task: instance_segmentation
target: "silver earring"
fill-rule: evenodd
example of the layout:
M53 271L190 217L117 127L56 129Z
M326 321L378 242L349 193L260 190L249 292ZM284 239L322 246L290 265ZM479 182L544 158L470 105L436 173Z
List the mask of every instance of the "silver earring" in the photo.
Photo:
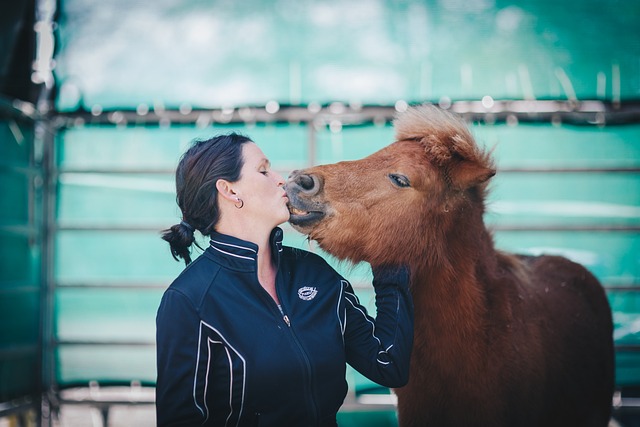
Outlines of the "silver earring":
M237 197L236 198L236 202L234 206L238 209L241 209L244 205L244 204L243 200ZM239 202L239 206L238 204Z

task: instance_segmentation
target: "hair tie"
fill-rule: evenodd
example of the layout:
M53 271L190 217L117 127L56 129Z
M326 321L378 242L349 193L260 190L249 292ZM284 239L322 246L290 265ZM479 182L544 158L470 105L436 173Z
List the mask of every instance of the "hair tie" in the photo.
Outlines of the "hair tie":
M185 227L192 233L194 233L195 229L188 223L186 221L182 220L180 223L181 225Z

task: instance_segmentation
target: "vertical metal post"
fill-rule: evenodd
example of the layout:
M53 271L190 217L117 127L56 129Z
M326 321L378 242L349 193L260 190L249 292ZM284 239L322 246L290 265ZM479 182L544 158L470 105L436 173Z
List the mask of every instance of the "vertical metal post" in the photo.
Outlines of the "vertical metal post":
M37 344L40 363L37 370L38 379L37 384L38 398L34 402L36 410L36 425L41 427L42 417L42 407L41 403L44 389L43 376L43 367L42 358L44 354L44 324L45 314L43 310L45 302L44 260L43 241L43 230L42 223L45 213L44 208L43 191L46 187L46 179L42 170L43 162L43 154L38 148L41 143L38 139L38 128L39 124L38 119L33 123L33 135L29 142L31 144L29 166L36 172L30 177L29 190L30 195L29 200L29 224L33 229L30 239L30 247L34 246L39 250L40 260L39 258L40 266L37 278L37 282L39 286L39 319L38 323L39 327Z
M55 173L55 133L49 114L53 108L52 93L55 83L52 68L55 45L54 31L55 25L54 19L57 8L57 0L35 0L35 9L36 55L34 59L31 80L40 87L36 108L39 114L35 124L34 147L34 155L39 159L42 172L41 189L42 197L39 236L41 240L40 291L40 331L39 335L40 357L40 390L41 396L39 410L38 425L52 426L52 402L56 401L54 393L55 377L54 354L52 346L53 340L54 296L54 245L56 178Z
M41 312L40 327L42 399L41 412L41 423L47 426L52 426L52 411L56 410L52 405L56 400L54 395L55 391L55 373L53 340L54 300L55 283L54 270L54 244L56 189L55 164L55 136L50 123L41 120L36 127L36 137L42 145L43 149L42 170L43 168L42 217L40 232L42 245L40 278L41 282Z
M308 153L307 155L308 167L316 165L317 159L317 142L316 121L312 119L307 122L308 130L308 136L307 145Z

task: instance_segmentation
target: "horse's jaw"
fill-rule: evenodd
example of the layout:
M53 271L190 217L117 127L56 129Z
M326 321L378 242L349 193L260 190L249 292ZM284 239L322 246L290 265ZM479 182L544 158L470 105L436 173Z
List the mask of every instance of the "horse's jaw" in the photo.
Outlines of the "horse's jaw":
M307 235L311 234L314 227L324 216L324 212L313 211L309 212L305 211L293 210L290 209L290 215L289 222L295 230L303 234Z
M290 201L288 204L290 215L289 222L295 230L303 234L310 235L326 216L326 212L323 210L312 210L303 204L296 198L290 197Z

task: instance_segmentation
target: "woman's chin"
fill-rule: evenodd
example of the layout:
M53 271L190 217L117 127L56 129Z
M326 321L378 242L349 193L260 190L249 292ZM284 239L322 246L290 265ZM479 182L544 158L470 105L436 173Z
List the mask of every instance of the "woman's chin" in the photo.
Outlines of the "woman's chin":
M285 223L289 221L290 218L290 214L288 209L285 209L285 211L278 219L276 226L280 226Z

